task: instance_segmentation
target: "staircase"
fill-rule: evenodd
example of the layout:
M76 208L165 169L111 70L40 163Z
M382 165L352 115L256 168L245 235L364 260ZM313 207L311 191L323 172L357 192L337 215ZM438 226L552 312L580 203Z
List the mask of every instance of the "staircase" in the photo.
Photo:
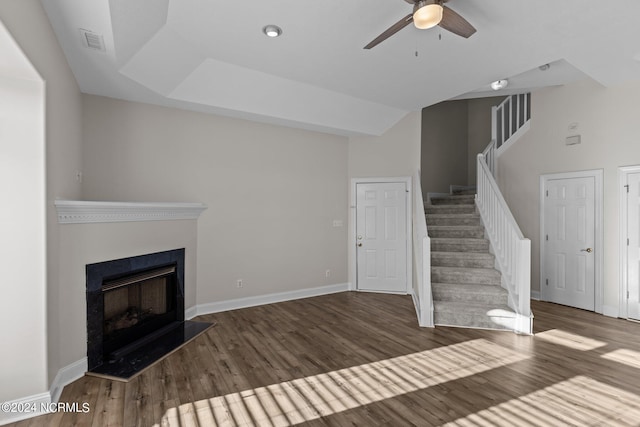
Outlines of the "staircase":
M433 297L434 321L435 325L513 330L516 315L507 305L508 293L501 285L501 273L494 268L495 260L489 249L489 242L485 237L485 232L475 205L475 189L453 190L451 195L436 197L432 197L430 203L425 205L425 210L429 236L431 240L431 277Z

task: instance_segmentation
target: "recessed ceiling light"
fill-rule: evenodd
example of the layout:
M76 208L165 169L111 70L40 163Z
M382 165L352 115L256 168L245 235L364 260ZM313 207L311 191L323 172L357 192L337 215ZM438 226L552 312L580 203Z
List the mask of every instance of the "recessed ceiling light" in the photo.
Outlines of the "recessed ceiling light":
M545 71L549 69L550 68L550 64L544 64L538 67L541 71Z
M268 25L263 28L263 33L269 37L274 38L280 36L283 32L281 28L275 25Z
M493 90L500 90L506 88L508 85L508 80L506 79L503 79L492 82L490 85Z

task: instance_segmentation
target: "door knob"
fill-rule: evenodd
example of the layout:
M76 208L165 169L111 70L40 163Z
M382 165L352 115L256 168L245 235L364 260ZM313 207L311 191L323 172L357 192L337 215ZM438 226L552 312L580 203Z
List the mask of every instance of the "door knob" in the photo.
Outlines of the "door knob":
M588 253L590 253L594 250L591 248L585 248L587 249L582 249L580 250Z
M358 243L357 246L360 247L362 246L362 243Z

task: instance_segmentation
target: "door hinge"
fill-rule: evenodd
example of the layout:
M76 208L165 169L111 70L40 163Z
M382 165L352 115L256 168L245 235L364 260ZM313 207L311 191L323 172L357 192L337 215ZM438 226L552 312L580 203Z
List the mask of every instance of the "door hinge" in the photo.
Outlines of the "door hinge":
M629 299L629 291L627 291L627 299Z
M549 195L549 193L547 189L546 191L546 197L550 196Z
M546 284L548 287L549 282L548 278L547 280L546 278Z
M545 240L548 241L549 240L548 235L547 233L546 238Z
M627 240L627 246L629 246L630 241L628 237Z

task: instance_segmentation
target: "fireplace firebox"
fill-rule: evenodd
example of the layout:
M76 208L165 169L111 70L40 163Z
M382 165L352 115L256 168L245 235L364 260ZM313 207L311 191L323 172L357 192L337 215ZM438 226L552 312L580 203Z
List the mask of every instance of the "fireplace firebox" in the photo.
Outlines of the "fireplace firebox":
M201 333L209 327L209 323L184 321L184 271L185 249L167 251L86 265L87 283L87 350L89 374L120 379L129 379L154 362Z

